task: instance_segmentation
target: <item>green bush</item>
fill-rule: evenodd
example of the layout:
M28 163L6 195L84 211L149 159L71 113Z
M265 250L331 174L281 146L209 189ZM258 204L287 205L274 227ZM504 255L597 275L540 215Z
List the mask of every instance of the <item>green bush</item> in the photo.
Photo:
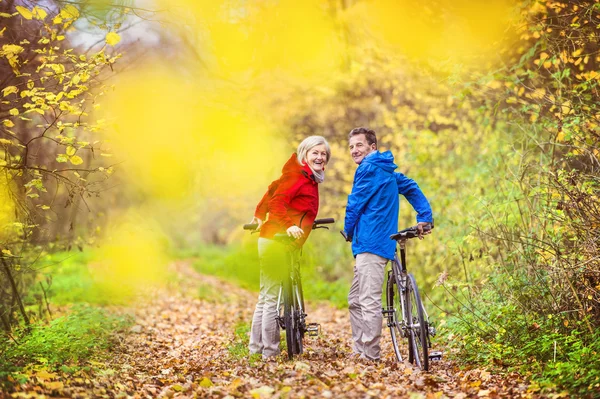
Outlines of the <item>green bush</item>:
M465 364L476 364L488 367L515 370L528 375L545 387L566 389L575 394L584 396L600 389L600 332L589 333L586 321L570 321L565 313L559 313L543 315L525 311L523 306L531 304L527 303L519 304L519 298L509 294L508 290L502 292L501 287L510 287L512 292L521 292L525 299L536 282L530 282L527 290L523 285L523 280L504 273L493 273L486 282L478 287L446 283L445 287L455 303L459 305L440 331L455 353L459 353L455 359Z
M89 360L102 356L107 356L106 351L114 345L113 333L130 325L131 320L125 317L112 315L105 310L81 305L77 305L68 314L53 320L48 324L39 323L32 325L30 331L23 329L16 333L13 340L3 337L0 343L0 379L5 382L7 376L17 374L25 367L42 366L51 370L74 371L86 366Z

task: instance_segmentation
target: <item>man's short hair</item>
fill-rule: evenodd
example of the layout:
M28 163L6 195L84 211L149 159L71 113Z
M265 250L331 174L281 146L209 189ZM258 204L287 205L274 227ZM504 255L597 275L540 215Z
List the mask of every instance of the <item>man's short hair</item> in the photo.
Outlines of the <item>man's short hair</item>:
M352 137L357 135L364 134L368 144L370 145L375 144L376 149L377 147L377 138L374 130L369 129L364 127L358 127L351 130L348 136L348 140Z

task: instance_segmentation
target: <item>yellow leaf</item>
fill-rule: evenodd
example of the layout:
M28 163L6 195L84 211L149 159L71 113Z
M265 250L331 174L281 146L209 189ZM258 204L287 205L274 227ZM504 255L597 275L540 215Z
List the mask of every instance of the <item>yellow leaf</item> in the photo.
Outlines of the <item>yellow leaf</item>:
M3 248L2 253L9 256L13 256L10 250L6 249L4 249Z
M213 386L213 384L211 380L209 378L205 377L204 377L199 384L201 388L202 387L203 387L207 388Z
M70 146L68 146L66 150L66 154L70 156L73 156L75 154L76 150L74 147Z
M45 384L45 387L50 390L59 390L63 389L64 386L63 382L59 381L55 381L57 382L50 382Z
M70 162L74 165L79 165L83 163L83 159L80 157L76 155L69 158Z
M556 140L557 142L561 142L565 140L564 139L565 135L563 131L560 131L557 135Z
M10 120L6 119L3 121L3 125L9 128L12 127L14 127L14 123Z
M71 5L67 5L64 9L61 10L59 15L63 18L66 19L75 19L79 17L79 12L77 8Z
M109 32L106 36L106 42L108 45L113 46L120 42L121 38L116 32Z
M17 116L19 113L18 109L14 108L12 108L9 112L9 114L13 116Z
M24 7L20 6L16 6L16 10L26 19L31 20L33 16L32 12L28 9Z
M15 86L8 86L3 89L2 90L3 96L5 97L10 94L19 92L18 91L18 88Z
M39 20L43 20L46 18L47 14L47 12L43 9L39 7L35 6L32 10L32 13L35 18Z
M51 373L44 369L36 373L35 376L38 380L49 380L55 378L56 378L56 374Z

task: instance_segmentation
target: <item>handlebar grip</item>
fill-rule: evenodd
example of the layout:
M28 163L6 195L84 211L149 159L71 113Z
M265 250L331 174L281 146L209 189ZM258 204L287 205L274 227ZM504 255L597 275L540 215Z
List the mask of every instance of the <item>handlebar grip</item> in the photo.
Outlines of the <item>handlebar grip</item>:
M244 224L243 227L244 230L253 230L253 231L257 229L258 228L258 224L254 223L255 224Z
M321 224L330 224L335 223L335 219L333 218L325 218L321 219L317 219L312 223L316 225Z

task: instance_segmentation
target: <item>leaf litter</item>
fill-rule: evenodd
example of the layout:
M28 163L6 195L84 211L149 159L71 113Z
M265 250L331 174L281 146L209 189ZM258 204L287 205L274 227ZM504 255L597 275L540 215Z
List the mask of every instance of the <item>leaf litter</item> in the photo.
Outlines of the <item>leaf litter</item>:
M539 387L517 374L495 374L479 369L463 370L450 360L432 361L429 372L423 372L406 363L397 363L386 328L382 331L382 359L379 363L361 362L351 358L349 312L336 308L325 302L308 302L307 310L309 321L322 324L319 337L305 337L305 353L288 362L283 343L281 356L266 361L255 355L249 356L247 349L249 327L257 295L230 283L211 276L202 275L193 270L188 262L180 261L171 265L178 278L168 288L157 291L151 300L139 300L135 307L115 311L131 313L136 323L119 337L121 342L113 351L108 363L96 365L100 370L79 372L72 374L40 370L25 382L16 385L9 397L22 398L62 397L82 398L314 398L421 398L426 399L449 398L542 398ZM211 287L212 297L205 296L207 286ZM204 295L198 295L200 287Z

